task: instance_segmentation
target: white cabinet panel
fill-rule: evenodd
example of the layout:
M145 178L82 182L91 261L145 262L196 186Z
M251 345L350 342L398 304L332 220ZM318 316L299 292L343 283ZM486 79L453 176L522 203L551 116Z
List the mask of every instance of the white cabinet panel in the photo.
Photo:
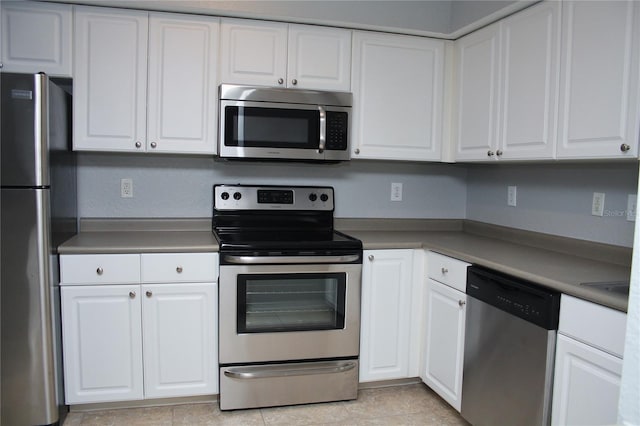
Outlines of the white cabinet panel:
M112 286L93 286L61 287L65 395L65 404L72 404L143 399L143 395L141 312L139 285L116 285Z
M618 405L622 367L622 359L611 355L563 335L559 334L556 350L556 356L552 413L552 425L604 425L617 423Z
M77 7L75 13L75 41L74 48L75 58L73 107L74 129L74 150L130 151L143 150L146 139L147 54L148 21L146 12L86 7Z
M366 32L353 32L353 56L352 85L354 97L353 120L353 158L359 158L422 161L441 160L444 56L445 42L426 38Z
M60 255L61 281L62 285L114 284L123 283L139 283L140 279L140 256L136 254L89 254L85 255Z
M466 304L466 294L433 280L429 278L428 283L426 312L427 316L426 323L425 362L423 374L423 381L459 412L461 408L465 330Z
M500 24L494 24L460 39L456 43L456 53L457 75L456 87L457 91L456 103L457 113L454 121L455 125L456 160L495 159L495 143L498 137L498 107L500 72L499 62L500 48Z
M410 361L411 302L413 282L413 250L375 250L364 252L365 261L363 266L361 339L360 362L360 382L405 378L409 377Z
M457 259L434 252L430 251L427 254L427 271L429 277L450 287L462 292L466 292L466 283L467 269L470 264Z
M155 398L211 394L218 393L217 342L217 286L214 282L204 284L170 284L142 285L142 291L144 299L143 308L144 342L145 354L144 358L145 398Z
M289 25L288 40L288 59L287 86L305 89L351 91L351 31L316 26L300 25Z
M557 158L638 158L639 106L639 69L640 43L638 14L640 7L635 1L567 1L562 3L563 34L562 47L562 65L560 85L560 115ZM629 145L629 150L620 149L624 145Z
M29 73L44 72L53 76L71 77L72 73L72 6L58 4L34 2L2 2L1 7L2 19L1 32L2 70L8 72Z
M158 14L151 14L149 24L149 80L147 136L147 150L154 152L214 153L216 147L217 115L217 56L219 25L217 19L205 17Z
M283 85L286 77L287 41L287 25L282 23L232 19L223 19L221 23L221 46L220 77L222 83L274 86ZM282 83L277 82L282 79Z
M501 94L499 150L503 159L542 159L554 157L557 128L557 90L559 74L560 30L560 2L546 2L540 5L530 8L504 20L502 24L502 68L503 72Z
M142 254L141 267L142 282L211 282L217 280L218 270L218 253L155 253L153 254Z

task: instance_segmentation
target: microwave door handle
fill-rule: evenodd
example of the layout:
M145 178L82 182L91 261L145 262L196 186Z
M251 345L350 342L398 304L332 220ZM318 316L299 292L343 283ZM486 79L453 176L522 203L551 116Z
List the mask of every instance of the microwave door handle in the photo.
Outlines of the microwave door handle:
M320 115L320 137L318 153L323 153L325 148L326 140L326 111L324 107L322 106L318 106L319 111Z

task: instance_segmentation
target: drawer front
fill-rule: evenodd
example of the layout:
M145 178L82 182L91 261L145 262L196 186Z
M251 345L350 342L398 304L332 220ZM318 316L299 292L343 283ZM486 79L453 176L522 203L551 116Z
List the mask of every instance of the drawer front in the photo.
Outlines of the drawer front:
M427 255L427 265L428 277L432 279L462 292L466 292L467 267L471 265L470 264L457 259L429 251Z
M172 282L213 282L217 280L218 270L218 253L159 253L157 254L142 254L142 282L149 283Z
M605 351L618 357L623 357L626 328L626 313L564 294L561 297L561 303L559 325L559 333L572 337L577 340Z
M79 285L140 283L140 255L136 254L105 254L95 255L60 255L60 262L61 285Z

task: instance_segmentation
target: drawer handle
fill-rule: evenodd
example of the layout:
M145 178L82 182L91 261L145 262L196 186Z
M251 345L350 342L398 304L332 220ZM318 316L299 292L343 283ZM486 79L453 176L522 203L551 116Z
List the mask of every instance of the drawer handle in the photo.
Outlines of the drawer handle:
M631 148L629 144L624 143L620 146L620 150L623 152L627 152L630 151Z
M129 292L129 296L132 300L133 299L136 297L136 293L134 291L130 291L132 292Z
M153 293L150 291L146 291L146 293L145 293L147 297L150 297L148 298L152 297Z
M176 269L177 274L178 273L182 273L183 272L183 268L182 266L178 266Z
M369 261L373 261L374 259L374 255L369 255L368 258Z
M449 272L447 268L443 267L441 269L442 274L447 274Z
M458 303L460 307L463 307L466 303L466 301L460 300L459 299Z
M102 274L103 276L104 271L102 267L98 267L96 271L97 275L101 276Z

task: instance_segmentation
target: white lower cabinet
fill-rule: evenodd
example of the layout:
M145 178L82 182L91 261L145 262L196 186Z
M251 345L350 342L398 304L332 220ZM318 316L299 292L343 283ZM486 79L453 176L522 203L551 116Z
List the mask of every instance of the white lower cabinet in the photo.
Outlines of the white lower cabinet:
M412 360L419 351L419 333L416 337L416 326L420 323L412 317L419 315L420 309L412 305L420 297L414 297L419 288L414 277L414 250L402 249L400 250L365 250L363 268L360 355L360 382L380 381L413 377L418 376L417 361Z
M429 279L427 284L426 327L426 336L424 360L423 381L459 412L461 408L461 394L462 386L466 307L466 294L433 280Z
M138 265L124 264L130 271L121 274L139 282L108 285L91 283L89 269L93 270L95 275L104 276L113 266L111 255L79 255L61 256L62 277L87 276L87 284L77 282L61 283L63 344L66 404L79 404L214 394L218 393L217 362L217 253L204 254L192 254L200 261L194 263L188 254L162 254L124 255L128 258L138 258ZM156 264L160 259L179 275L199 277L201 282L180 282L179 278L172 282L169 274L165 275L164 282L140 283L140 267L143 282L154 275L144 266ZM67 271L72 267L88 269L86 271Z

